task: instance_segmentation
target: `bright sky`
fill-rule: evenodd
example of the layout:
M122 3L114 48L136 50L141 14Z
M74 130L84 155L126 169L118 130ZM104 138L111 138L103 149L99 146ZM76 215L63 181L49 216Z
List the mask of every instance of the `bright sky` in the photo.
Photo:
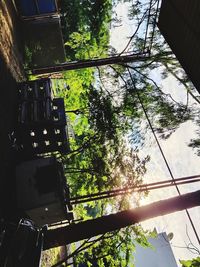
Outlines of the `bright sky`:
M193 132L194 126L191 122L187 122L180 127L168 140L160 142L165 155L171 168L175 178L193 175L200 174L200 157L197 157L192 150L187 145ZM188 251L189 250L184 248L189 242L186 232L187 231L193 243L198 246L196 240L185 212L185 211L149 220L143 223L143 226L147 229L151 228L152 229L156 226L159 233L165 231L168 233L173 232L174 236L171 242L176 259L185 259L193 257L195 256ZM149 164L147 173L145 179L146 182L150 182L170 179L170 177L161 156L155 143L150 146L146 146L142 153L149 153L151 156L151 161ZM177 195L176 189L172 188L154 191L150 193L147 199L141 202L144 204L155 201L168 198ZM200 208L196 208L191 210L190 209L190 214L198 231L200 236L199 226L200 216ZM196 191L199 185L194 184L179 187L182 194L183 193Z
M112 29L111 28L110 42L113 47L118 51L116 52L121 52L125 46L128 40L128 36L129 37L133 34L134 30L135 27L133 22L128 19L127 15L127 11L130 4L128 2L126 3L119 3L115 9L117 16L117 18L121 20L121 23L117 24L118 23L113 23L114 25L111 25ZM116 27L115 25L119 25L121 25Z
M180 126L176 132L167 140L160 140L161 145L175 178L200 174L200 159L188 145L190 141L195 135L195 125L189 121ZM142 225L147 229L156 227L159 233L165 231L168 233L173 232L174 236L171 242L173 251L177 261L180 259L187 259L197 257L184 247L191 241L188 238L187 233L191 239L192 243L198 247L196 240L185 212L185 211L145 221ZM148 133L146 145L139 153L144 156L148 154L151 156L151 160L147 167L148 167L145 177L146 183L170 179L170 176L158 149L158 148L151 132ZM123 50L127 42L127 37L134 33L134 26L127 18L128 3L123 4L118 4L115 10L121 19L120 27L115 28L111 30L111 45L115 47L119 52ZM186 101L186 91L175 81L173 77L170 77L161 82L165 92L171 93L174 98L178 101ZM173 188L154 191L149 194L148 198L142 201L143 204L171 197L177 195L175 188ZM200 216L200 208L195 208L190 210L190 213L198 232L200 237L200 230L199 226ZM193 184L180 187L181 193L196 191L199 187L200 184ZM157 81L161 81L158 70L152 74Z

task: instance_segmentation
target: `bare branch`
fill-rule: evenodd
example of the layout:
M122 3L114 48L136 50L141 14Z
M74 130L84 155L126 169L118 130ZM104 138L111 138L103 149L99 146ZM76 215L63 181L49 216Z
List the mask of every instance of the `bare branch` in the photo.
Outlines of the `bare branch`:
M50 267L56 267L63 263L64 263L69 259L73 257L79 253L89 248L97 242L101 240L105 235L104 233L103 235L102 235L94 240L90 241L89 242L90 238L85 241L73 252L68 256L63 259L59 261L55 264ZM88 244L86 247L85 245L88 243Z
M145 19L148 11L148 8L144 13L139 23L138 24L136 29L132 36L130 38L127 44L123 50L119 53L119 56L121 56L126 50L129 46L132 41L135 37L141 25Z
M161 94L166 96L167 97L171 98L172 101L178 105L182 107L183 105L177 102L171 95L172 94L166 94L162 91L158 85L154 80L138 70L134 67L131 66L127 64L123 64L123 66L127 67L134 70L136 72L140 75L144 77L144 78L148 80L152 83L153 83L156 88Z
M182 81L184 80L180 78L176 73L171 70L166 62L161 63L163 64L169 73L177 79L185 88L195 101L200 104L200 100L193 94L191 89L189 87L186 82Z

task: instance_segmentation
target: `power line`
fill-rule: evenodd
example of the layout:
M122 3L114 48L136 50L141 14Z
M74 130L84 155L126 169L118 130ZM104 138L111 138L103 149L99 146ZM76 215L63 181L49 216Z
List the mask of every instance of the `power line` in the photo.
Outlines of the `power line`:
M162 181L146 184L129 186L121 188L96 193L79 196L74 197L70 198L70 203L73 205L92 201L105 199L127 194L129 194L137 192L143 192L164 188L174 186L174 184L172 180L171 179L169 180ZM197 176L192 176L179 178L175 179L175 180L179 186L180 185L191 183L198 182L200 181L200 175L195 175Z
M161 146L157 137L154 130L148 115L146 110L143 104L142 100L138 91L135 86L135 82L134 81L131 73L129 68L127 67L128 72L132 82L134 88L137 94L137 96L143 111L147 120L153 135L155 139L161 154L168 170L171 177L174 183L174 185L177 191L179 196L181 196L181 193L175 181L175 179L172 172L168 162L165 156ZM200 246L200 239L197 232L194 224L188 210L186 209L185 208L186 213L191 225L197 240Z

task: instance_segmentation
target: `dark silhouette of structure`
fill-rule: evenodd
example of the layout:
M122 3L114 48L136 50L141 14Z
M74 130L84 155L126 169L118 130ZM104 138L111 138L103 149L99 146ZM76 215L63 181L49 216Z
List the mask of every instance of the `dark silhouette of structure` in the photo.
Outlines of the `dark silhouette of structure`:
M158 26L162 34L166 40L173 52L176 56L182 66L190 79L198 91L200 92L200 69L199 67L200 57L200 1L199 0L162 0L161 8L158 22Z

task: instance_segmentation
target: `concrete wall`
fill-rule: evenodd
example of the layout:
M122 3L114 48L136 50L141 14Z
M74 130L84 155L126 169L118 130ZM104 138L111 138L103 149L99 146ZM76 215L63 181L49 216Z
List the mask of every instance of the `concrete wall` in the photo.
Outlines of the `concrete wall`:
M58 170L56 174L55 172L57 167L56 162L54 158L43 158L24 162L16 167L17 197L17 203L18 209L22 210L39 226L56 222L61 221L66 219L66 212L64 208L64 203L62 197L61 177ZM51 173L49 172L43 173L43 177L38 176L38 170L45 167L51 167L52 165L55 170L50 169ZM45 187L46 191L42 192L40 191L42 184L38 184L38 178L45 181Z
M177 267L177 264L174 257L170 243L168 241L166 233L160 233L157 238L150 238L149 241L152 245L154 247L153 249L149 248L141 248L143 247L137 245L136 247L135 260L135 266L138 267Z

